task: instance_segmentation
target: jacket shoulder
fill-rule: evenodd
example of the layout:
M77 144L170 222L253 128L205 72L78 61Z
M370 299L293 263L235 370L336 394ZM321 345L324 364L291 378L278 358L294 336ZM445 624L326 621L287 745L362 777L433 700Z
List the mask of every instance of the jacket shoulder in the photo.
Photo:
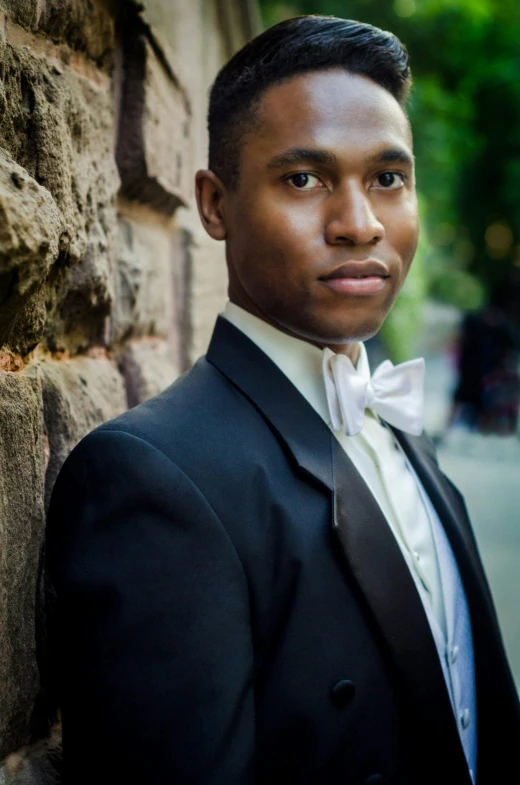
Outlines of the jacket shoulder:
M219 372L202 356L191 369L180 376L168 387L160 393L97 427L94 432L106 430L122 431L148 441L157 430L172 429L181 421L209 407L230 405L233 391Z
M96 428L75 448L74 452L82 452L85 439L91 444L93 439L97 442L102 435L116 432L135 437L161 452L191 476L198 473L193 469L201 460L206 464L231 463L251 457L272 444L273 436L263 417L252 403L214 366L203 357L192 368L161 393Z

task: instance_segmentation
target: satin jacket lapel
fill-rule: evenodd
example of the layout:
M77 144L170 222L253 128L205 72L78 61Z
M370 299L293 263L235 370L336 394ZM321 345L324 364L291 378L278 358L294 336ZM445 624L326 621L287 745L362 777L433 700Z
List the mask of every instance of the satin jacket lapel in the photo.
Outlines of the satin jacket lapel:
M219 317L206 357L208 361L218 368L263 414L287 445L300 468L317 480L332 493L333 483L331 452L331 433L327 426L289 380L270 359L246 336L223 317Z
M338 442L334 438L333 451L333 463L335 494L334 524L350 569L358 584L381 633L403 691L405 712L410 721L409 733L418 762L429 762L420 775L421 784L470 785L470 780L436 647L425 612L414 582L395 538L374 497ZM435 759L431 758L432 739L442 754Z
M418 761L428 761L420 776L421 785L471 785L438 657L427 619L413 580L390 528L368 487L325 423L286 377L258 347L225 319L219 317L206 359L218 368L259 410L287 445L301 470L323 486L332 494L334 532L341 542L346 567L357 582L369 614L377 626L402 689L406 714L409 719ZM442 753L436 761L431 759L432 739Z
M393 432L403 448L419 477L434 506L445 529L456 559L466 591L478 606L478 613L486 612L494 619L495 615L486 579L462 498L451 483L442 473L437 464L435 456L428 439L421 437L414 437L392 427Z

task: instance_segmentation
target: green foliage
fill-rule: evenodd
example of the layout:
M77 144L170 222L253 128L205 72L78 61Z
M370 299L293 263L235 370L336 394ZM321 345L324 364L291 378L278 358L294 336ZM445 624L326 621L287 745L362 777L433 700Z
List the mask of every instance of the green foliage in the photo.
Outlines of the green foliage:
M391 335L402 334L402 323L413 325L417 309L414 276L422 276L421 291L462 307L477 307L496 287L508 282L520 262L520 0L294 0L285 3L260 0L264 21L267 26L294 15L312 13L328 14L365 21L393 31L407 45L415 80L408 110L414 132L418 188L427 206L422 222L429 243L419 251L420 260L414 264L410 286L402 294L403 305L396 304L386 333L389 341L395 345Z
M484 304L485 294L483 286L479 279L467 272L445 262L439 262L435 274L430 282L429 292L431 296L443 302L451 304L463 310L474 310L479 308Z

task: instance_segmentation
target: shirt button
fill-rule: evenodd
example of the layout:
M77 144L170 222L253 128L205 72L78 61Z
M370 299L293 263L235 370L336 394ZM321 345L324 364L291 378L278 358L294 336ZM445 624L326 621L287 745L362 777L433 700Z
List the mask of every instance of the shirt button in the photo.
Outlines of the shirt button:
M468 727L470 723L470 712L467 708L461 713L460 717L460 721L463 729L466 730Z
M450 658L451 664L455 664L457 660L459 652L459 647L456 645L451 649L450 654Z
M420 560L420 555L417 551L413 551L413 555L417 562L421 561Z

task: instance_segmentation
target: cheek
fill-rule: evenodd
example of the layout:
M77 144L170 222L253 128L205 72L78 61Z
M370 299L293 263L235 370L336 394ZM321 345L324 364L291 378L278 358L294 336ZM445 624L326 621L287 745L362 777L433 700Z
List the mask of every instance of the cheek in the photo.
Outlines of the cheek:
M267 205L256 208L253 220L255 234L271 244L288 249L307 245L311 238L318 238L322 235L319 212L315 209L309 209L308 205L296 204L287 205L283 200L273 201Z
M323 242L323 231L320 221L319 211L315 209L303 209L302 205L287 205L284 201L271 198L263 200L259 199L253 205L248 201L243 203L237 223L240 228L240 239L239 243L242 257L261 261L261 267L264 272L272 270L273 275L282 278L288 275L296 276L299 270L303 274L316 259L316 254Z

